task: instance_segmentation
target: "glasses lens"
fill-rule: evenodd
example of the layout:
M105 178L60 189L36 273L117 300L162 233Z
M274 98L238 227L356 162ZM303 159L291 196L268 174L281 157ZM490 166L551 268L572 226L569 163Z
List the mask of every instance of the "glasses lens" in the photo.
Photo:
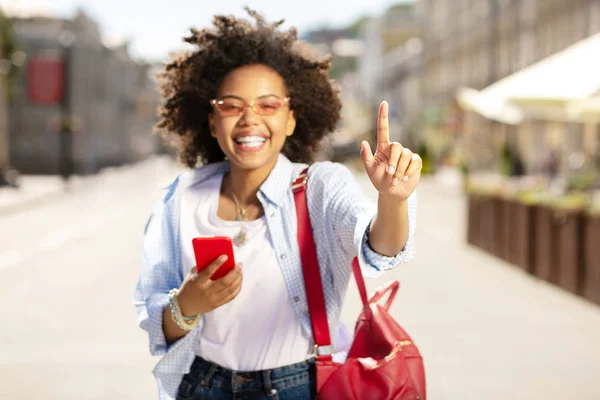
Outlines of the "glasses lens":
M273 114L279 110L283 104L283 100L276 98L265 98L257 101L254 108L258 114L263 115L269 115Z
M223 99L225 100L217 101L216 105L222 115L226 116L237 115L241 113L244 109L244 105L243 101L236 99Z

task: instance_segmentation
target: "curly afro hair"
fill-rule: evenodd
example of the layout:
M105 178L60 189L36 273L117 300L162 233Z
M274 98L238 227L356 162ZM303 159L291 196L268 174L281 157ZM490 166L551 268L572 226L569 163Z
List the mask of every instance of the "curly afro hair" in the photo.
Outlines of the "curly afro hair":
M213 22L215 29L191 30L191 35L183 40L196 46L196 50L178 55L159 73L160 91L165 100L159 111L159 120L157 127L162 136L178 150L180 162L192 169L199 164L213 163L226 159L216 140L210 135L208 117L212 110L210 100L216 97L220 85L226 75L233 70L244 65L262 64L274 69L282 76L291 98L290 107L295 112L296 127L293 135L287 139L282 151L291 161L311 163L322 139L334 130L340 118L341 103L337 92L327 74L331 64L331 56L319 57L304 43L298 40L294 27L283 33L277 29L284 21L267 23L262 16L247 8L246 9L256 23L230 16L215 16Z

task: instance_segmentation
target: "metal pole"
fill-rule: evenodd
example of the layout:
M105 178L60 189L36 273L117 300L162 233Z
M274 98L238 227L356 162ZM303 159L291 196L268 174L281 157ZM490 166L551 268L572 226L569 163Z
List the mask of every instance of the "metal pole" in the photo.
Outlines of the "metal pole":
M70 94L71 58L71 45L62 45L63 63L63 92L61 102L61 125L59 137L59 172L65 185L65 189L68 190L69 182L70 178L73 173L73 128L72 123Z
M8 123L8 114L6 109L7 105L6 96L7 96L6 87L6 75L0 72L0 186L7 182L4 182L6 177L4 175L9 165L9 154ZM1 29L0 32L0 60L5 59L5 54L2 52L4 40Z

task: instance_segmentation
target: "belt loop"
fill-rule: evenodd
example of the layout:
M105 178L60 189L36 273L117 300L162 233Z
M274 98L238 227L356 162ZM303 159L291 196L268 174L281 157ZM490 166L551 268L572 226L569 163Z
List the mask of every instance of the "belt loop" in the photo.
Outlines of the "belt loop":
M216 364L210 362L210 366L205 376L202 378L201 383L203 387L209 388L213 376L217 369L218 368Z
M273 388L271 378L271 374L272 370L264 370L262 372L263 386L265 395L269 397L274 396L278 393L277 389Z

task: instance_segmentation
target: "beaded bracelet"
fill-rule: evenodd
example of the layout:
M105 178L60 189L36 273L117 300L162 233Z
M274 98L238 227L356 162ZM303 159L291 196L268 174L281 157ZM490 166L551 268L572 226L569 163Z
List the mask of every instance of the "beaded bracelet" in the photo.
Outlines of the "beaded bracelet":
M174 321L181 329L185 331L190 331L200 322L201 314L196 315L191 317L187 317L182 314L177 298L179 290L175 288L169 292L169 303L172 317Z

